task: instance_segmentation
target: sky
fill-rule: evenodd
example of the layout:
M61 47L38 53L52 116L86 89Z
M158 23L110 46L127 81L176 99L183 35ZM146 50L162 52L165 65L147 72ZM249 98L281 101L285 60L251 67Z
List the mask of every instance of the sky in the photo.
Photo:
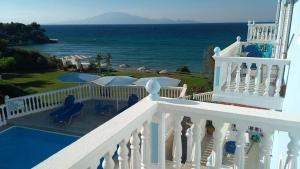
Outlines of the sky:
M15 22L30 23L34 21L43 24L49 24L82 19L109 12L123 12L144 17L156 19L164 18L175 19L194 20L200 22L246 22L249 20L254 20L258 22L263 21L273 21L275 17L277 0L0 0L0 22Z

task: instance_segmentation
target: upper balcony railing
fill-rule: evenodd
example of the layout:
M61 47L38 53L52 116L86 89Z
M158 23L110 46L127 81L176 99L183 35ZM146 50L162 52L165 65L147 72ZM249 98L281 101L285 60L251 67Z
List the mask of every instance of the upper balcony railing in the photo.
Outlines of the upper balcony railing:
M279 165L284 164L284 160L272 159L273 136L275 130L289 132L291 141L288 146L287 157L285 164L289 169L297 169L297 158L299 150L299 144L300 116L267 110L240 107L218 104L198 102L180 99L160 98L158 95L159 88L153 83L146 88L150 95L114 118L92 131L75 142L34 167L34 169L97 169L99 165L106 169L112 169L116 168L125 169L153 169L157 168L162 169L169 168L178 169L182 167L196 169L200 169L201 153L201 146L205 133L205 120L212 120L215 130L213 137L213 148L207 165L211 168L215 169L219 169L223 168L223 153L224 137L228 128L229 124L235 124L237 132L236 138L236 149L232 167L241 169L245 167L246 155L245 149L246 145L246 140L245 133L249 126L255 126L261 128L262 136L260 144L260 148L257 153L259 157L251 163L252 168L262 169L270 169L270 162L273 160ZM182 134L183 129L181 124L184 116L190 117L193 124L193 127L189 134L192 138L188 144L187 161L183 165L182 160L183 149ZM165 118L167 114L173 118L173 136L172 161L168 162L165 157L166 123ZM154 122L159 127L153 127Z
M255 23L254 20L251 24L251 22L248 22L248 30L247 41L252 43L276 43L277 37L277 25L274 23Z
M215 67L214 88L213 101L225 102L241 104L265 108L281 110L284 94L283 89L284 75L288 72L290 61L285 59L264 58L242 57L241 46L248 42L240 42L239 37L237 42L222 51L218 48L216 48L214 57L215 61Z
M28 95L20 97L12 98L6 97L5 104L0 106L0 126L5 125L7 120L15 118L56 108L63 105L65 98L69 95L74 95L77 102L83 102L92 99L114 100L121 101L127 101L130 95L135 94L141 99L145 97L147 93L144 87L140 86L110 86L106 87L100 86L93 84L85 84L74 87L62 89L55 90L36 94ZM160 91L160 95L164 97L176 98L185 96L185 94L188 86L184 85L183 87L163 87Z

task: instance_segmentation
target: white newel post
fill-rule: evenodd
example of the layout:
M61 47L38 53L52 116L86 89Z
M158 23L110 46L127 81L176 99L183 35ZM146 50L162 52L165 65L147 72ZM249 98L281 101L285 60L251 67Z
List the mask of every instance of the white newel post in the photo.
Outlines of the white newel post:
M258 168L261 169L270 169L271 158L272 154L273 140L273 136L274 130L264 127L263 130L263 135L262 139L260 143L260 148L259 159Z
M194 134L192 150L193 154L192 159L192 169L200 169L201 165L201 145L204 134L203 132L203 128L205 128L205 120L197 119L193 120L192 118L192 120L194 124L193 132Z
M142 145L141 152L141 169L150 169L150 153L151 155L150 148L150 130L149 132L150 127L150 123L151 122L147 121L143 124L141 132L141 147Z
M112 157L112 152L108 152L104 157L104 160L102 164L103 169L114 169L115 165L113 160Z
M246 141L245 134L248 128L248 126L244 124L239 124L241 125L237 125L237 134L236 149L234 163L234 169L244 169L245 165L245 147Z
M11 112L9 111L11 111L9 107L10 107L8 102L9 102L10 97L7 95L4 97L4 101L6 106L7 115L7 119L10 119L11 115Z
M299 153L300 148L299 144L300 136L299 134L295 132L296 133L289 133L290 141L288 145L287 157L284 169L298 169L297 166L297 160Z
M221 49L219 47L215 47L217 48L214 48L214 51L215 55L213 57L215 60L214 81L214 86L213 90L216 92L220 92L221 90L222 84L221 73L224 73L220 71L222 70L221 69L222 65L219 60L218 57L222 56L220 55Z
M120 169L129 169L128 162L128 151L129 153L127 146L127 142L128 141L124 140L119 144L118 152L119 168Z
M181 139L182 129L181 122L183 118L182 116L174 116L174 124L173 122L174 129L174 133L173 146L172 150L173 164L173 169L179 169L181 168L182 152L182 143Z
M140 139L138 135L138 131L137 130L133 132L131 137L130 140L131 157L130 158L130 169L136 169L140 168Z

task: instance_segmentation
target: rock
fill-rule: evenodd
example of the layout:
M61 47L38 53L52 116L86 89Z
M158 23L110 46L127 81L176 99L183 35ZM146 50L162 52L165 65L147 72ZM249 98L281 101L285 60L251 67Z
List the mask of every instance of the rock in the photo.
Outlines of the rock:
M127 68L131 67L127 64L123 64L119 65L119 68Z
M167 74L169 72L166 70L162 70L158 73L161 74Z
M146 67L142 66L144 67L140 67L136 70L139 71L145 71L146 69Z

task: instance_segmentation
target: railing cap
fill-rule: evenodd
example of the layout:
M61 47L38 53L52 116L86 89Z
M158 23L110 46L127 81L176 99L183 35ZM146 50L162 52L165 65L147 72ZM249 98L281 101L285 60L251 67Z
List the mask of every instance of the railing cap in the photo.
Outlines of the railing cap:
M221 47L215 47L214 50L215 56L220 56L221 49L219 48Z
M150 79L147 83L145 87L147 92L149 93L149 96L150 100L159 100L160 97L158 93L159 93L161 87L159 83L156 79Z

